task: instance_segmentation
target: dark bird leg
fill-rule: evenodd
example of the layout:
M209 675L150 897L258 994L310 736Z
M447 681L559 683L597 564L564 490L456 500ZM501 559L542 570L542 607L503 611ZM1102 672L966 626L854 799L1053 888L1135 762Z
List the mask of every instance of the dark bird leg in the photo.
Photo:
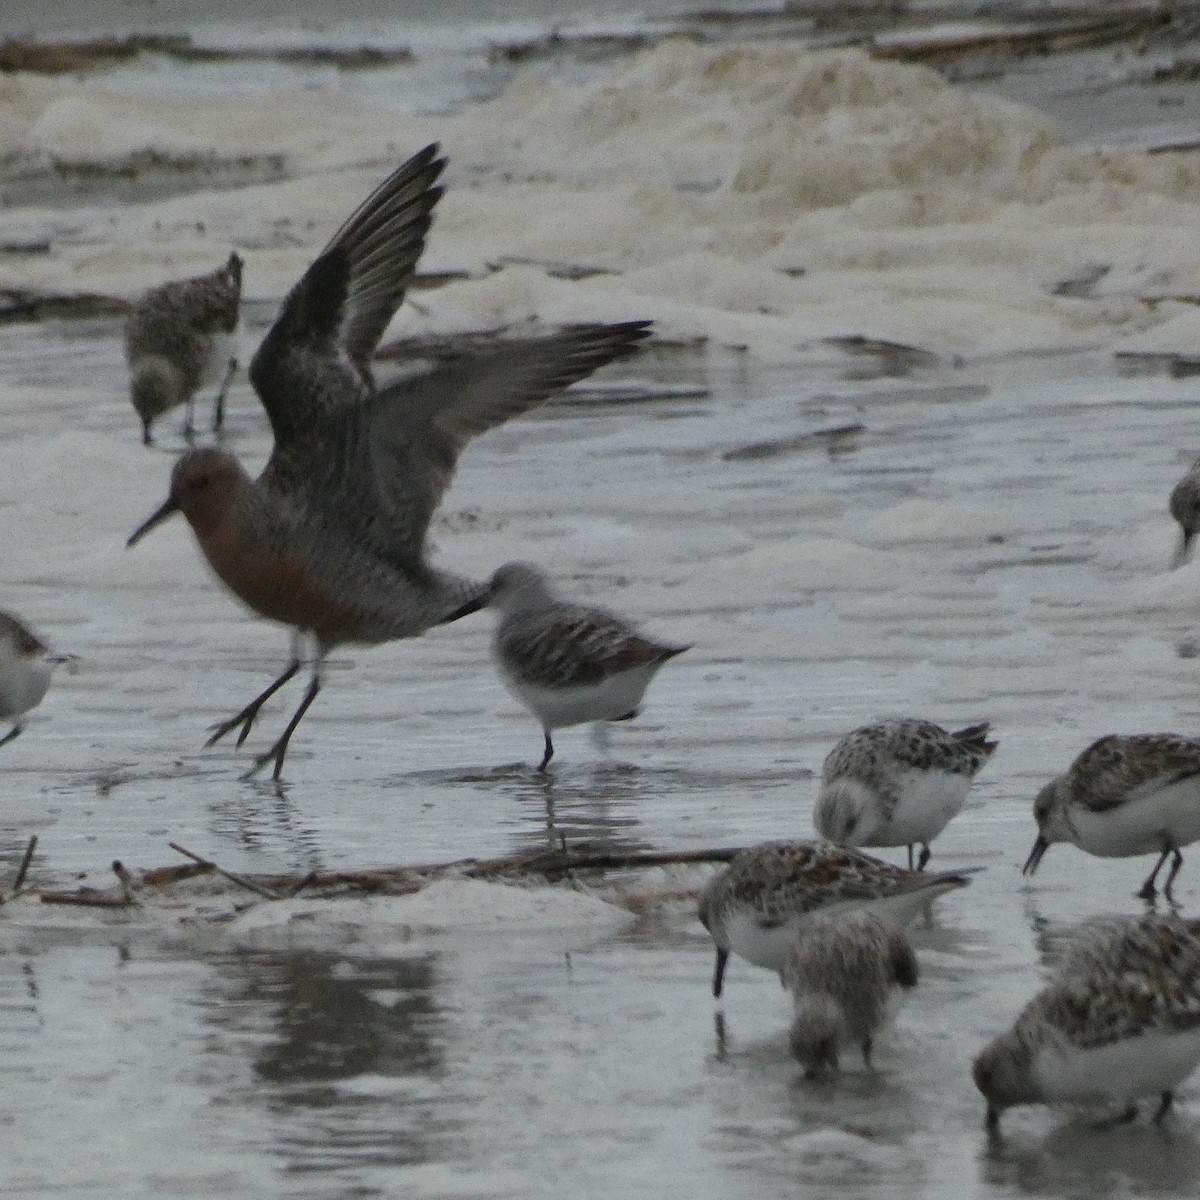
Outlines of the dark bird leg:
M1168 1090L1161 1093L1160 1103L1152 1119L1154 1124L1161 1124L1166 1115L1172 1106L1174 1098L1172 1091Z
M1163 891L1164 897L1170 902L1174 902L1172 891L1172 885L1182 865L1182 856L1181 852L1178 848L1174 848L1172 852L1174 856Z
M862 1044L862 1050L864 1066L869 1070L872 1069L871 1057L873 1048L873 1041L871 1037L867 1035Z
M1147 900L1153 900L1157 893L1155 886L1155 879L1167 858L1172 852L1172 848L1166 847L1163 851L1153 870L1137 893L1135 893L1136 897ZM1178 856L1181 864L1181 856L1178 851L1174 851Z
M554 750L549 729L544 729L544 755L537 769L540 772L544 772L554 753Z
M916 869L919 871L924 870L931 856L931 852L927 843L922 843L922 847L919 855Z
M728 958L728 951L717 946L715 966L712 985L712 993L715 998L720 998L723 988L723 980Z
M299 706L281 736L267 752L257 757L252 768L243 775L242 779L251 778L269 762L274 760L275 764L272 777L275 781L279 780L288 745L292 735L320 690L320 658L314 664L311 681Z
M239 747L243 744L263 704L298 672L302 664L297 654L293 653L293 657L283 673L241 711L228 720L211 727L212 735L205 743L206 748L212 746L239 724L243 726L235 744Z
M213 433L219 433L223 428L226 394L238 367L237 358L230 358L228 369L215 399L213 422Z
M152 445L151 428L151 422L148 420L143 420L143 445L148 446Z
M186 407L187 413L183 432L185 440L190 444L194 437L194 396L188 399Z
M914 868L913 845L914 844L910 843L907 845L908 863L908 869L911 870Z
M0 746L6 745L17 738L23 730L23 726L18 721L12 728L3 738L0 738Z

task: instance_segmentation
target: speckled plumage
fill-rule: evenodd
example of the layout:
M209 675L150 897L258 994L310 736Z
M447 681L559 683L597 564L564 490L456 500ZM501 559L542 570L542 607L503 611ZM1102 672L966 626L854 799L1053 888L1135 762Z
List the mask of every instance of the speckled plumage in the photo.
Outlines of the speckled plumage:
M253 610L312 638L316 649L309 688L284 732L251 772L272 761L278 779L291 734L320 689L320 663L331 648L342 643L372 644L419 634L482 607L488 586L437 570L427 560L428 523L453 475L458 455L472 437L540 404L548 396L627 352L649 334L648 322L578 326L444 362L377 389L370 361L413 276L441 189L434 185L445 164L431 144L386 179L346 222L292 290L251 362L250 377L270 420L276 444L258 480L251 479L234 456L215 447L189 451L174 465L169 500L130 537L130 544L171 513L182 510L215 574ZM209 745L239 726L241 745L264 702L301 668L296 638L285 672L233 718L217 726Z
M1076 935L1050 984L1028 1003L1010 1030L990 1042L975 1059L972 1076L988 1103L988 1126L996 1127L1002 1110L1019 1104L1116 1102L1122 1106L1120 1121L1136 1115L1135 1101L1148 1094L1161 1098L1155 1120L1161 1119L1172 1102L1174 1090L1200 1063L1200 945L1191 923L1153 916L1135 919L1108 919Z
M151 290L133 306L125 325L124 347L131 378L131 399L143 423L143 440L149 444L151 424L159 415L182 404L188 404L187 432L192 428L192 403L202 384L220 381L214 412L214 430L222 428L224 396L236 365L243 260L233 252L225 264L207 275L169 282Z
M1183 918L1175 913L1150 913L1134 916L1101 916L1089 918L1075 926L1066 936L1060 952L1051 963L1056 976L1069 977L1099 971L1113 976L1131 972L1155 975L1165 971L1178 981L1194 986L1200 983L1200 920Z
M1180 540L1171 565L1176 568L1187 561L1196 535L1200 530L1200 459L1197 459L1171 491L1169 499L1169 512L1180 527L1181 533Z
M985 722L951 732L929 721L902 717L861 727L842 737L824 761L820 794L814 813L815 828L825 838L851 845L877 847L907 845L911 868L914 844L921 844L920 867L929 859L929 844L962 807L974 777L991 756L998 743L988 740L989 724Z
M899 996L916 985L919 975L918 960L906 935L896 923L866 909L836 912L813 912L799 928L782 970L783 983L792 993L794 1012L790 1038L791 1051L810 1077L838 1067L839 1050L848 1044L859 1048L868 1067L875 1037L892 1015Z
M810 912L867 908L903 926L944 892L968 885L972 871L920 872L899 867L851 848L827 842L788 841L764 843L740 852L725 869L711 878L700 898L697 914L716 944L717 958L713 984L714 995L721 995L726 960L731 952L769 970L780 971L796 932Z
M1200 739L1171 734L1109 735L1095 742L1080 754L1066 771L1042 788L1034 802L1034 816L1040 830L1023 872L1033 875L1050 844L1068 840L1089 853L1103 857L1125 857L1157 852L1161 856L1138 894L1147 899L1155 895L1155 878L1168 857L1174 858L1163 892L1168 896L1183 859L1179 849L1200 837Z
M627 621L605 610L561 600L542 571L528 563L509 563L496 570L489 589L490 604L501 612L492 643L492 657L508 690L538 718L544 731L544 756L538 769L544 771L553 753L551 730L579 723L627 719L635 715L652 677L663 664L690 647L656 642L641 635Z

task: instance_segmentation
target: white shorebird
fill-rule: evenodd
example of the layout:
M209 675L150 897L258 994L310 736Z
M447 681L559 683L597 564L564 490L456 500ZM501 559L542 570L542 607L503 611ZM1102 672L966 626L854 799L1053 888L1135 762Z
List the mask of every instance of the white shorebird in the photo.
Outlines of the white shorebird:
M125 353L130 372L131 400L142 422L144 444L151 444L151 425L158 416L179 405L187 404L186 435L192 434L195 394L204 386L220 382L214 405L213 431L222 429L226 393L237 367L243 260L234 252L223 266L207 275L168 282L147 292L133 307L125 324Z
M1195 537L1200 530L1200 459L1197 459L1174 487L1169 498L1169 512L1180 527L1181 535L1171 566L1176 568L1188 560Z
M501 567L493 574L488 602L501 613L492 644L492 655L506 688L542 723L545 749L537 770L544 771L554 753L551 730L582 723L628 720L636 716L648 685L663 664L690 647L656 642L639 634L627 621L605 610L568 602L557 595L545 573L528 563L512 562Z
M839 1069L839 1050L846 1046L860 1048L865 1066L870 1067L874 1039L894 1015L902 994L916 985L919 975L918 961L906 935L897 924L867 909L836 912L815 912L802 924L785 962L781 978L792 994L794 1012L790 1036L790 1049L810 1078Z
M1120 1110L1105 1126L1134 1119L1139 1098L1158 1096L1155 1122L1161 1121L1172 1104L1175 1090L1200 1063L1200 937L1195 923L1172 916L1149 915L1141 918L1108 918L1086 924L1072 940L1054 978L1022 1011L1011 1029L988 1044L975 1059L972 1076L987 1102L987 1127L997 1129L1002 1111L1017 1104L1116 1103Z
M822 836L842 844L870 847L908 846L908 866L913 867L913 845L922 846L916 869L923 869L930 856L929 844L962 808L974 777L992 755L998 743L988 740L990 726L986 721L952 732L924 719L901 718L864 726L843 736L824 761L819 799L814 814L815 827Z
M903 927L942 893L968 885L972 871L920 872L899 867L853 849L823 841L768 842L742 851L734 857L727 868L711 877L699 900L698 915L717 947L712 993L719 998L729 953L772 971L781 972L805 920L813 913L868 909Z
M12 741L22 733L24 715L39 704L47 692L54 669L59 664L73 660L73 655L52 653L46 645L26 624L14 615L0 611L0 719L13 721L12 729L0 739L0 746Z
M272 762L278 780L291 736L321 688L321 666L331 649L345 643L370 645L413 636L477 610L486 602L489 586L438 570L428 562L427 533L430 520L452 478L458 456L471 438L539 405L549 396L631 350L649 334L648 322L582 325L452 359L377 389L369 366L375 349L412 279L441 189L434 185L445 163L431 144L394 171L351 216L295 285L251 362L250 378L267 412L276 441L261 476L252 480L234 455L214 447L189 450L174 464L168 500L129 537L129 546L176 511L184 513L210 566L226 586L258 614L293 627L292 657L283 673L235 716L215 727L208 746L240 726L237 744L243 743L263 704L301 668L301 642L307 635L315 646L309 686L283 733L247 774Z
M1162 893L1170 900L1172 885L1182 865L1181 848L1200 838L1200 739L1171 734L1104 736L1082 752L1065 772L1041 789L1033 806L1039 832L1022 872L1033 875L1049 846L1056 842L1071 842L1088 853L1102 857L1128 857L1158 852L1159 858L1137 895L1147 900L1156 896L1155 879L1169 856L1173 859Z

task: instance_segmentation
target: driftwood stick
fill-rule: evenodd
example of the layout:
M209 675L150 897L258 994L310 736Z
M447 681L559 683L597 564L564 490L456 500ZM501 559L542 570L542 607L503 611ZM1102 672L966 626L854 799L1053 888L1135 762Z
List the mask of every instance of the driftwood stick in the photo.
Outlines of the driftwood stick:
M115 895L110 892L104 892L94 889L81 889L75 892L42 892L39 897L40 901L47 904L75 905L107 908L128 907L129 903L123 895Z
M38 838L36 834L31 836L13 883L10 898L15 897L24 882L37 846Z
M279 894L243 877L234 874L225 870L215 863L207 860L174 842L168 842L169 847L200 865L211 868L215 872L235 884L253 892L266 899L280 899Z
M150 869L142 873L142 882L144 886L159 886L170 884L201 875L215 873L211 864L190 862L183 864L177 864L170 866Z
M477 861L462 872L469 877L480 877L513 871L537 874L557 875L567 871L594 869L634 869L658 866L730 861L743 847L653 852L603 852L573 851L568 848L564 851L545 851L499 859Z

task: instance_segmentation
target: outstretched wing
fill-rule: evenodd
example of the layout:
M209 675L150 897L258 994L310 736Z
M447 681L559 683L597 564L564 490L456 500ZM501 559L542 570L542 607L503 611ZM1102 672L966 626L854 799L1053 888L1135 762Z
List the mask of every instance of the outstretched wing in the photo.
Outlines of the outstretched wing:
M539 405L556 392L585 377L604 364L625 355L651 333L647 320L606 325L592 324L569 327L550 335L519 339L482 353L463 357L384 388L372 397L366 422L346 421L340 444L345 448L338 464L339 522L357 537L365 537L389 560L413 567L421 562L429 522L452 478L459 453L473 437Z
M341 227L289 294L277 319L254 356L249 374L272 423L277 454L308 437L320 442L329 416L364 403L373 390L369 359L410 284L442 189L434 184L446 164L433 143L408 160L383 182Z

